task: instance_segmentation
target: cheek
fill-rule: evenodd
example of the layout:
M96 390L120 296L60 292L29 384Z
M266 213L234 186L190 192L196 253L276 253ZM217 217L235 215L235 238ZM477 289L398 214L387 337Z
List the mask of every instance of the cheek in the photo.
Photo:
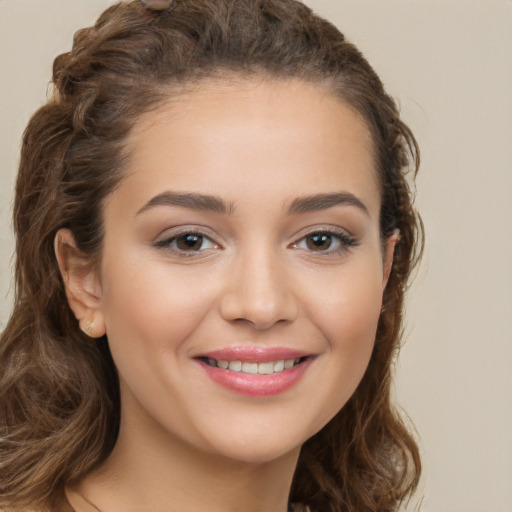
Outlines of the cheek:
M337 311L325 311L324 333L329 345L330 355L339 379L347 383L348 387L354 391L363 375L369 362L374 345L376 332L381 306L381 299L377 288L366 294L362 289L359 294L354 293L344 299L339 301Z
M322 364L322 379L325 384L324 399L326 406L321 415L323 421L319 423L319 427L326 423L344 406L359 384L367 368L374 346L376 331L382 303L382 275L377 264L376 271L371 266L360 272L340 272L336 279L331 279L328 285L328 293L318 294L318 287L311 303L311 318L321 332L327 346L325 357L325 364Z
M144 262L127 260L121 264L106 266L104 270L105 279L103 285L103 309L110 343L134 344L143 351L143 347L168 351L179 347L180 343L190 335L200 322L201 318L211 309L215 294L214 281L187 269L178 271L172 270L167 266L148 261Z
M327 281L322 294L317 287L311 302L319 326L331 344L333 350L338 345L347 349L353 346L356 351L359 346L369 343L373 344L378 320L382 305L383 284L379 264L346 269Z

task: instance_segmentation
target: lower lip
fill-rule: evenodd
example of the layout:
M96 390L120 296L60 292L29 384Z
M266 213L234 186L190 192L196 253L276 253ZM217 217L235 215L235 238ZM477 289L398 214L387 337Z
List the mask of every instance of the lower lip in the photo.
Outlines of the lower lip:
M216 383L232 391L249 396L257 396L261 397L275 395L282 393L290 388L300 380L312 362L312 358L309 358L290 369L269 375L249 374L219 368L208 365L202 361L198 361L204 373Z

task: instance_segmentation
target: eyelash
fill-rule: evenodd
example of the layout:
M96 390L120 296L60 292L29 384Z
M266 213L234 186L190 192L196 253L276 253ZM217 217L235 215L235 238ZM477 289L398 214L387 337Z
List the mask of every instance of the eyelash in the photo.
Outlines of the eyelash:
M359 245L359 241L342 230L330 229L317 229L303 236L296 242L289 245L293 249L304 250L313 254L328 255L338 255L343 253L350 249ZM158 241L153 244L157 249L167 249L172 251L181 257L192 257L212 248L219 248L222 247L213 240L211 236L202 231L190 229L176 234L170 237ZM307 243L307 240L316 236L324 236L329 237L333 240L338 242L338 246L333 250L330 245L327 249L315 250L308 247L303 248L299 246L302 242ZM200 248L196 250L186 250L176 247L175 243L181 239L185 239L188 236L201 238L201 247L207 240L212 246L204 249Z
M159 249L167 249L172 251L181 257L192 257L210 248L218 248L221 246L214 242L211 236L201 231L197 230L189 229L176 234L168 238L155 242L154 246ZM212 246L206 249L192 250L184 250L172 245L176 242L187 237L188 236L195 236L201 238L203 243L201 245L206 241L210 242Z
M318 229L311 232L302 237L296 242L292 244L292 248L295 249L305 250L314 254L325 255L339 255L345 252L349 249L359 245L359 241L342 230L332 229ZM298 247L302 242L307 243L307 240L316 236L326 236L338 241L338 247L333 250L330 246L326 249L316 251L306 247L307 248Z

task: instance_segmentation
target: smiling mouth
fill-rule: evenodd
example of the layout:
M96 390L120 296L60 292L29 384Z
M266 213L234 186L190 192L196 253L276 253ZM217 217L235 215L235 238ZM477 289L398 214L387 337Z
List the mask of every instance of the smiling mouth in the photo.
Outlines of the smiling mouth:
M254 375L270 375L283 372L291 369L307 360L309 358L305 357L291 359L286 359L264 362L250 362L238 360L226 361L228 360L220 360L204 357L200 357L199 360L212 367L239 373Z

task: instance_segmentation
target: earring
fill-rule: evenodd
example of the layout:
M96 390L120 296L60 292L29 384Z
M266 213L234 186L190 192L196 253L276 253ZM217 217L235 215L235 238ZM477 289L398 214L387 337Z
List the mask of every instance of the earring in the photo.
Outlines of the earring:
M79 325L80 328L87 336L92 337L92 326L93 328L92 322L88 321L90 322L80 322Z

